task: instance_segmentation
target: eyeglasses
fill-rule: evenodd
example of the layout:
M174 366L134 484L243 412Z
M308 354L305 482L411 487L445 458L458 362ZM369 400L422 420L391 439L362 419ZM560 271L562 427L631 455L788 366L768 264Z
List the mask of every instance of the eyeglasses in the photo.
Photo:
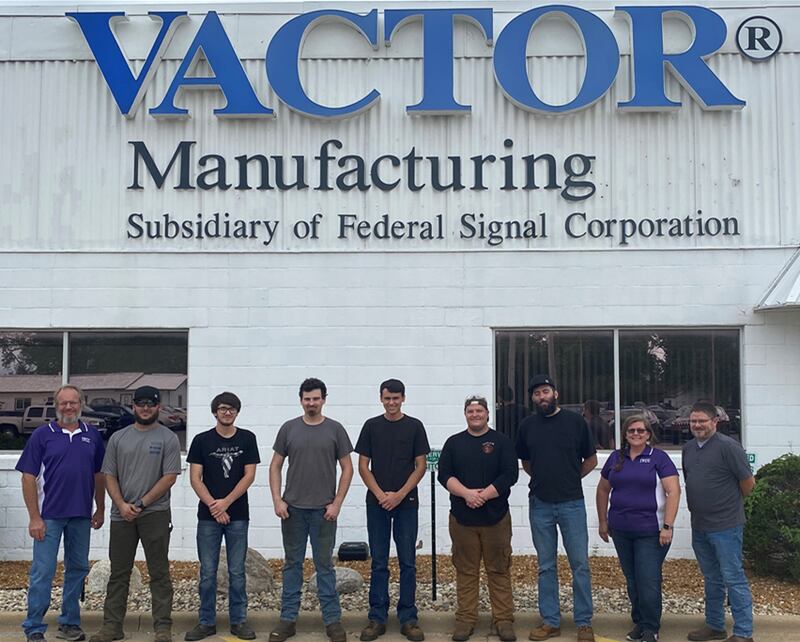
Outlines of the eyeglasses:
M69 406L79 406L82 404L78 401L62 401L58 402L58 407Z
M134 405L139 408L151 408L157 406L158 402L149 399L147 400L135 400Z
M228 407L220 406L217 409L217 413L220 414L232 415L237 413L238 409L232 407Z
M627 430L627 434L645 434L648 432L647 429L643 428L630 428L628 429Z

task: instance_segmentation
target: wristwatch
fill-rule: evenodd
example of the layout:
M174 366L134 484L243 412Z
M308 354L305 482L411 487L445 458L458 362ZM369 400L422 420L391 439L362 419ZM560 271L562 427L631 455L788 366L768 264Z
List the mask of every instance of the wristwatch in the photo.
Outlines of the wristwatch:
M662 527L662 530L668 530L666 531L672 530L672 526L669 524L664 523Z
M145 506L141 498L140 498L135 501L134 506L136 508L141 510L145 508Z

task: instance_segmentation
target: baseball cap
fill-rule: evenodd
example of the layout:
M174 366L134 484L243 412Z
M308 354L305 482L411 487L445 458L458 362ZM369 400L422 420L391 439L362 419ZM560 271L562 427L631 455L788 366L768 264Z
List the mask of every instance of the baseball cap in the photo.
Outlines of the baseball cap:
M141 386L135 390L133 398L134 402L140 400L150 400L156 403L160 403L160 393L158 389L152 386Z
M476 403L480 405L488 411L488 403L485 397L476 394L468 396L465 400L464 407L465 411L470 404Z
M551 386L554 390L557 389L553 379L547 374L537 374L532 377L529 384L529 393L532 393L537 387L544 386Z

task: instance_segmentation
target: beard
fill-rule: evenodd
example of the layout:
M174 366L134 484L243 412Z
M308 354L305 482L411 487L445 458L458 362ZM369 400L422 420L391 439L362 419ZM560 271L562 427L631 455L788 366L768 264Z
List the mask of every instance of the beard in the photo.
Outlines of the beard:
M546 416L550 415L555 412L558 406L557 400L553 399L552 401L540 403L537 406L538 412Z
M153 413L152 417L146 418L142 417L134 407L134 414L136 422L141 425L146 426L152 425L158 421L158 413Z
M80 413L63 413L56 410L56 418L59 424L66 425L71 425L79 422Z

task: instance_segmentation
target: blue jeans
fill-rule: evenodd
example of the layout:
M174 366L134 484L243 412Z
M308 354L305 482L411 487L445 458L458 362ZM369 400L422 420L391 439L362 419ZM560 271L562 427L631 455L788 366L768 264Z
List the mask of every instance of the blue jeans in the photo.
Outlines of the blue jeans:
M308 540L310 539L313 559L317 576L317 589L324 625L328 625L341 619L341 611L332 559L336 530L336 522L323 519L325 508L313 509L304 509L288 506L289 517L281 522L285 560L283 571L283 582L280 620L296 621L299 611L303 581L303 565Z
M80 625L80 611L79 602L84 582L89 570L88 560L90 536L90 518L75 517L62 519L45 519L45 538L42 542L33 540L33 557L29 575L28 607L27 616L22 625L26 635L39 632L44 633L48 626L42 621L50 605L52 583L56 569L59 547L63 533L64 545L64 581L61 613L57 620L59 625Z
M397 614L401 625L413 620L417 620L417 608L415 602L416 580L416 540L418 528L418 511L417 507L388 511L376 504L367 504L367 522L368 536L371 555L371 576L369 594L369 620L386 624L389 607L389 572L388 563L390 547L390 538L392 534L395 543L400 571L400 582Z
M744 638L752 637L753 628L752 597L748 581L743 570L742 555L743 525L720 531L705 531L692 529L692 545L702 573L704 577L705 591L705 621L708 626L717 630L725 630L724 607L726 588L734 623L733 634Z
M200 600L199 621L204 626L215 626L216 618L217 573L219 564L221 542L224 535L225 540L229 585L229 611L231 624L240 624L246 621L247 604L245 562L248 544L248 532L249 520L232 521L225 525L209 520L199 520L197 528L197 546L200 565L200 574L199 591Z
M583 499L554 503L545 502L531 495L529 499L529 515L533 540L537 553L539 569L538 576L539 611L544 623L554 627L560 627L560 610L557 568L558 537L557 526L560 530L573 576L574 619L577 626L590 626L593 614L592 605L591 581L588 557L588 535L586 513Z
M613 542L619 557L620 565L626 579L628 595L631 603L631 615L633 623L641 626L645 632L659 633L662 613L662 566L670 545L660 546L658 533L644 533L614 529L612 533Z

